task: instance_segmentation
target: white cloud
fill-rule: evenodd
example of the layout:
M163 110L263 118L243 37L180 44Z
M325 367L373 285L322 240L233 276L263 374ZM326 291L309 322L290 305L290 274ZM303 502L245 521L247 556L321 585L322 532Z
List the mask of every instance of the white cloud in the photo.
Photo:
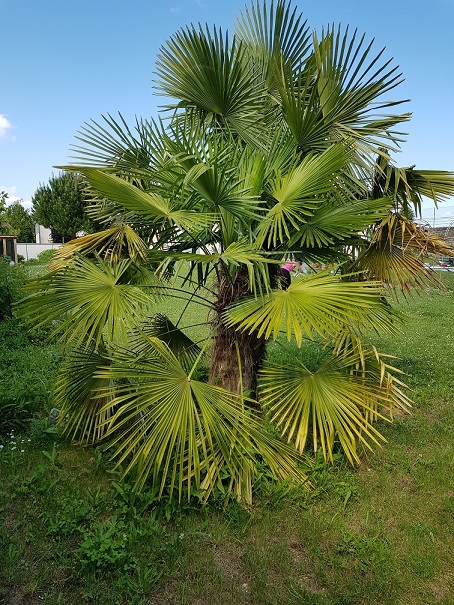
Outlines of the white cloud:
M12 128L13 127L11 123L9 121L4 114L0 114L0 138L2 138L6 137L8 130Z
M206 6L204 2L201 0L193 0L196 5L200 7L198 8L204 8Z
M15 202L20 201L22 206L28 209L32 208L32 200L26 200L21 197L17 195L17 187L15 186L8 187L0 184L0 192L6 192L8 195L7 202L7 206Z
M172 13L176 13L180 12L180 7L178 6L172 6L171 8L170 6L169 12Z
M8 197L8 203L13 202L19 199L20 199L17 195L17 187L15 186L8 187L4 185L0 184L0 191L3 192L7 193Z

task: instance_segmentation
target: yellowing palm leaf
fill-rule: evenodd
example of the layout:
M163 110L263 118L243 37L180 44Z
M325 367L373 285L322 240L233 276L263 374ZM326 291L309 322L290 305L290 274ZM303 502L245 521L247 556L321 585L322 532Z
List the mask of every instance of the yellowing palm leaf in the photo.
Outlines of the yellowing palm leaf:
M368 384L375 385L386 398L387 402L386 411L383 405L377 399L377 404L370 403L369 408L363 412L367 421L373 422L379 418L378 409L381 408L382 414L386 413L391 420L395 412L408 413L413 403L403 390L409 388L398 376L404 373L389 363L392 356L381 353L374 347L365 346L358 337L347 330L334 341L334 347L332 352L336 359L336 365L338 369L362 380L366 380Z
M410 286L423 287L429 283L440 283L434 272L427 268L424 264L424 258L428 253L454 256L454 249L439 237L420 227L401 215L391 214L382 220L376 228L370 246L360 254L356 262L352 265L352 269L362 271L373 279L379 280L386 284L400 288L405 294Z
M380 299L381 290L377 284L340 281L339 277L325 272L308 277L295 279L287 290L273 290L269 294L259 298L249 298L232 305L223 316L226 324L251 333L256 332L258 337L263 336L276 339L281 329L285 331L288 341L294 336L299 347L304 335L312 339L315 333L325 336L335 337L349 326L353 326L359 331L373 326L378 330L393 331L393 313Z
M386 406L388 402L385 390L377 389L376 385L365 380L342 372L336 365L335 361L329 361L315 372L311 372L302 364L285 368L268 364L260 373L259 390L260 400L264 408L270 415L271 422L281 429L283 435L290 441L294 441L298 451L303 452L310 432L312 432L312 445L315 452L320 446L325 458L332 460L334 442L337 437L350 462L359 462L357 447L358 440L370 449L372 443L377 444L384 439L365 417L365 412L372 411L376 414L377 404Z
M141 238L129 225L121 224L114 225L102 231L96 232L70 241L58 249L52 261L51 270L60 268L66 265L66 261L76 254L88 254L93 253L107 260L119 261L123 252L132 260L136 259L142 261L146 260L148 248L145 243Z
M381 150L383 155L377 157L372 192L373 197L389 196L394 200L396 210L402 211L404 215L413 212L420 216L424 197L432 198L436 207L440 202L448 199L454 195L454 175L448 171L426 170L417 170L412 167L396 167L391 163L385 150Z
M159 485L160 492L168 488L171 494L175 489L181 499L185 484L189 495L193 489L201 489L203 485L210 492L220 480L221 472L226 469L234 483L237 495L251 494L250 482L254 474L254 456L261 455L279 477L290 477L303 482L307 478L296 468L298 457L293 449L266 433L259 420L252 412L246 410L242 396L231 393L219 387L192 380L192 370L188 375L166 344L157 339L141 335L154 350L154 354L138 357L127 351L118 351L113 366L98 373L98 377L123 382L118 387L103 389L99 393L113 398L102 410L114 412L107 424L107 436L112 435L112 445L118 463L126 463L126 473L135 470L136 484L140 488L149 476L155 485Z
M100 343L103 336L108 341L118 341L126 339L128 333L145 314L150 307L151 299L142 289L129 283L127 273L132 261L124 260L115 265L98 260L93 260L83 257L76 257L65 270L54 272L30 282L26 288L34 292L21 302L19 309L28 322L38 327L53 321L57 324L55 333L61 332L63 338L78 345L92 341Z

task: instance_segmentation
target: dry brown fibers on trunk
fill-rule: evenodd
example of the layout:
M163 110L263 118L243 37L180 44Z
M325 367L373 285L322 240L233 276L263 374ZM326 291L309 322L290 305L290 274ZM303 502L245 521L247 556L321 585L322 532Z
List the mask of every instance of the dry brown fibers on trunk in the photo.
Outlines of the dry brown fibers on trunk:
M263 362L265 354L266 341L263 337L258 339L255 333L250 335L225 326L222 320L222 314L228 306L249 294L249 283L247 271L244 267L233 279L221 274L217 284L217 297L212 325L214 330L209 380L213 384L217 384L235 393L239 393L241 389L239 359L241 364L242 382L243 390L248 392L255 398L257 383L257 374Z

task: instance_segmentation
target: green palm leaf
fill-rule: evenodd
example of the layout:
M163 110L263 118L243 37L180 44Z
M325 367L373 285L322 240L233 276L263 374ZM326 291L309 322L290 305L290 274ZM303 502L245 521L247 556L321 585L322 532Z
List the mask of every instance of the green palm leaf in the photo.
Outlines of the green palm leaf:
M246 7L237 20L235 27L235 35L245 42L258 61L263 63L263 78L267 85L268 91L273 92L275 85L274 79L276 68L282 63L296 70L301 67L309 49L309 28L303 18L302 14L298 14L296 8L292 11L290 5L282 1L272 2L270 7L257 1L256 3L252 3L250 9Z
M72 439L88 444L94 444L102 441L106 433L106 427L105 422L109 420L112 414L110 409L103 410L109 400L109 396L96 397L98 391L111 385L111 380L97 377L98 370L109 365L110 360L105 349L102 345L97 350L92 345L74 350L67 355L59 370L59 374L54 393L54 403L60 410L59 421L63 434Z
M377 114L378 110L389 109L404 101L382 101L382 95L398 86L403 80L397 66L391 67L391 60L382 62L383 49L376 55L372 54L373 41L366 46L364 34L358 41L356 30L351 37L347 29L343 34L340 27L336 31L333 26L323 32L320 41L314 34L314 65L317 75L317 86L324 118L331 126L332 137L336 140L355 140L359 146L359 152L368 155L378 152L380 144L387 147L401 140L401 133L396 133L391 130L395 125L409 119L410 114L394 115Z
M350 238L357 237L357 233L364 230L388 214L390 202L383 198L376 200L342 200L341 196L337 196L331 201L327 201L318 208L314 210L313 215L307 218L290 240L290 246L298 245L303 248L326 247Z
M81 128L76 137L84 146L74 145L71 149L79 155L73 157L83 166L104 167L108 166L123 171L134 172L135 179L149 176L155 166L154 160L158 149L162 151L162 147L158 144L154 147L158 139L153 135L158 129L155 123L137 119L134 128L130 127L122 115L119 114L117 121L110 114L102 116L103 120L101 124L91 119Z
M223 36L222 32L199 29L193 27L180 31L169 40L166 46L161 48L157 61L158 89L168 96L181 100L184 105L193 106L215 117L219 123L225 122L248 138L248 130L253 133L256 129L254 116L262 108L262 91L258 84L253 63L247 61L244 47L235 40L230 42L227 35Z
M260 454L279 477L288 476L304 482L305 477L296 467L297 458L294 451L266 433L258 419L244 407L243 398L219 387L192 380L167 346L157 339L144 335L155 354L137 357L126 351L118 352L113 365L97 375L101 378L124 382L117 387L100 392L113 398L102 411L117 410L108 423L108 435L113 435L114 456L119 464L126 463L126 473L134 471L139 489L149 477L161 492L168 487L171 494L175 489L181 499L185 484L189 495L193 489L200 489L209 483L209 491L217 484L223 470L227 469L234 483L233 490L239 495L251 494L250 482L254 473L254 457ZM246 477L250 486L243 484Z
M65 270L54 272L30 282L26 288L33 293L22 301L19 308L21 315L31 324L38 327L54 321L57 325L54 333L61 333L61 338L78 345L94 340L98 345L103 337L108 341L123 340L127 338L127 332L132 329L150 308L151 299L142 289L129 283L128 276L131 261L125 259L114 266L99 259L94 261L84 257L76 257Z
M171 203L157 192L147 192L143 191L132 184L117 176L94 168L82 167L77 167L77 171L83 174L92 187L108 198L119 204L123 207L149 220L166 220L173 223L178 227L189 230L193 230L211 225L213 221L213 215L182 209L173 209Z
M399 178L395 179L394 189L399 186L398 180L404 181L405 190L407 198L411 199L416 211L420 210L423 196L433 199L436 206L441 202L446 201L453 197L454 193L454 176L452 172L435 170L414 170L410 169L400 169Z
M226 131L220 131L209 126L193 114L174 118L169 130L173 136L168 138L168 147L173 153L175 166L179 166L184 177L181 190L177 193L181 199L187 200L201 208L217 213L221 212L221 227L230 215L248 224L253 218L257 219L261 204L259 197L261 190L253 191L249 183L251 175L239 170L239 165L249 164L249 157L257 157L256 150L246 145L242 146L237 145L237 137Z
M282 68L277 83L282 114L293 136L294 141L304 153L326 150L332 143L330 135L332 124L323 113L318 90L314 83L317 79L317 75L314 70L306 69L294 76L293 70Z
M335 440L339 442L350 462L359 462L357 447L359 443L370 449L385 439L371 423L379 418L392 420L392 411L397 402L402 409L408 410L409 401L398 388L404 384L391 375L392 366L383 363L375 350L362 353L362 363L357 355L351 352L338 358L330 359L314 372L309 371L302 363L286 368L270 364L266 365L260 373L259 390L261 403L270 415L270 419L288 440L294 442L298 451L303 452L309 439L315 452L321 447L325 459L332 460Z
M347 152L340 146L334 146L320 155L308 156L284 174L277 173L269 186L269 193L276 202L268 212L259 228L258 242L266 242L268 246L275 246L290 239L292 231L300 227L312 213L312 210L324 202L323 194L330 190L336 174L346 164Z
M140 334L141 331L146 336L159 339L167 345L183 367L187 368L192 366L200 355L201 351L200 347L169 319L166 315L160 313L153 316L145 323L141 327L137 337L131 339L131 345L138 355L150 354L154 354L154 342L143 338Z
M369 328L392 333L395 329L393 323L394 315L388 306L384 304L380 298L381 290L377 284L341 281L339 277L325 272L294 280L287 290L273 290L269 294L259 298L249 298L232 305L224 314L225 323L229 326L234 326L251 334L256 332L258 337L263 336L276 339L283 328L289 341L293 336L300 347L304 335L313 339L315 332L324 337L334 337L351 325L359 331Z

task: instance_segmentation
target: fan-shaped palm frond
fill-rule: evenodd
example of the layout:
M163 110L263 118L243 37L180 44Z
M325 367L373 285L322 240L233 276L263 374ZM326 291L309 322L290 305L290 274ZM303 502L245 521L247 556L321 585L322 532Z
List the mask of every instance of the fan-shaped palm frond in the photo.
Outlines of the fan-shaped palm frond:
M54 397L55 405L60 408L59 423L64 434L70 438L83 443L92 444L99 443L104 438L106 431L105 422L109 420L113 411L109 409L102 411L109 400L109 396L96 397L98 390L112 385L111 379L99 378L97 374L101 368L107 367L111 362L102 344L96 349L92 344L72 351L66 356L63 363L59 369L59 375L55 388Z
M397 167L391 164L387 156L383 155L377 157L372 191L372 197L390 196L393 200L396 212L399 212L408 217L413 212L421 216L423 197L432 198L436 207L440 202L445 201L454 195L454 175L448 171L425 170L417 170L413 167Z
M51 322L57 324L54 333L60 333L62 339L79 345L93 341L99 345L103 337L108 341L126 339L128 331L132 329L140 317L149 311L151 299L141 288L130 284L127 278L131 261L123 260L114 266L99 259L91 260L85 257L75 257L66 269L54 272L29 282L27 289L33 293L22 301L19 308L21 315L31 324L38 327Z
M246 145L238 145L237 137L227 131L221 132L208 126L205 122L191 114L183 117L176 117L169 127L168 149L172 152L175 166L179 167L182 175L181 188L177 193L187 206L195 205L199 209L205 209L212 212L221 212L220 220L222 227L229 215L247 224L252 220L259 218L259 213L262 203L259 198L262 188L253 191L249 181L254 177L238 171L238 166L245 163L250 164L249 158L257 158L257 150Z
M386 409L382 403L374 405L371 401L369 408L363 411L365 418L368 422L375 422L379 417L378 410L380 409L382 414L386 414L392 421L395 412L408 413L411 407L412 402L405 392L409 387L397 376L402 376L403 372L388 362L394 357L379 352L374 346L364 345L358 337L350 332L346 331L335 340L332 352L336 359L336 364L339 370L344 371L357 378L364 380L380 389L381 394L385 394L387 402Z
M334 337L348 327L354 327L359 331L372 327L380 331L394 332L393 319L394 315L390 308L380 299L381 289L378 284L341 281L338 276L325 272L294 280L287 290L274 290L262 297L245 299L232 305L224 314L225 324L267 338L276 338L283 328L289 341L293 335L299 347L304 335L312 339L316 333L324 337Z
M149 318L149 320L142 325L137 336L131 339L131 347L136 351L139 356L155 353L154 342L140 336L140 332L152 338L157 338L166 344L184 368L190 369L196 361L201 352L200 347L169 319L166 315L159 313Z
M303 248L319 248L331 246L357 236L361 232L388 214L390 202L381 198L377 200L358 200L344 199L339 195L335 195L332 200L326 202L314 211L312 216L307 219L293 235L290 240L290 246L299 246Z
M282 67L279 75L276 79L282 115L293 136L294 142L303 153L316 151L320 152L326 150L332 143L330 135L332 123L324 116L321 105L318 90L314 82L318 76L315 71L306 68L295 76L292 69Z
M276 86L274 78L276 70L283 64L296 71L301 68L308 53L310 45L309 27L302 14L298 14L296 7L292 12L290 5L279 0L275 3L271 2L269 9L266 4L262 4L258 1L245 9L238 18L235 27L235 35L245 43L258 60L262 67L263 79L266 83L267 90L272 94Z
M82 127L75 138L84 145L74 145L72 149L77 155L73 157L82 166L109 167L127 171L136 170L135 177L139 178L148 175L154 159L153 148L146 144L149 140L150 124L146 121L136 119L135 127L131 128L120 113L117 120L110 115L102 116L103 120L102 124L92 120Z
M396 125L409 119L410 114L379 115L378 110L389 109L405 101L384 101L381 97L404 81L396 66L391 66L391 60L382 62L383 49L376 55L372 53L373 41L366 45L364 34L358 41L356 30L351 37L347 29L344 33L339 26L336 32L333 26L322 32L320 41L315 33L313 61L317 76L317 86L324 118L331 126L331 135L334 140L355 140L359 154L369 155L377 152L380 146L389 147L402 140L401 134L390 130Z
M217 122L229 124L233 129L239 132L247 139L256 131L255 115L260 112L263 104L263 92L257 80L254 64L247 60L244 47L234 38L230 43L229 37L220 31L192 27L178 31L160 50L157 61L158 88L163 94L180 100L181 105L192 106L213 116Z
M192 380L192 371L187 374L169 348L158 339L142 335L154 349L154 355L138 357L126 351L118 352L111 367L98 373L98 377L124 382L113 388L100 391L112 399L102 410L114 412L108 423L108 435L114 436L111 445L119 464L127 461L126 473L135 470L137 486L141 486L148 477L163 491L167 485L171 493L176 490L181 500L184 484L189 497L194 489L201 489L203 484L209 491L221 480L221 471L227 470L234 484L233 490L238 496L251 494L250 482L254 474L254 457L260 454L279 477L288 476L304 481L305 477L297 468L297 456L293 450L268 434L253 413L245 408L242 396L233 394L219 387Z
M440 283L434 272L425 266L424 259L427 254L442 254L446 256L454 256L454 251L452 247L430 231L420 227L415 223L398 214L390 214L379 223L374 232L370 246L361 253L352 268L356 270L362 271L372 278L377 279L392 286L397 286L403 293L407 292L410 286L423 287L431 282Z
M101 231L96 232L70 241L56 251L55 257L52 259L51 270L60 268L65 266L66 262L76 254L94 254L100 257L113 262L119 261L123 254L128 258L142 262L146 261L147 257L148 248L140 236L128 225L118 224Z
M268 191L275 203L265 216L258 230L258 241L274 247L278 244L289 240L292 232L306 222L307 218L312 215L312 210L324 202L323 194L330 190L336 175L345 164L347 159L347 154L343 146L333 146L325 152L319 155L307 156L299 163L287 171L285 175L278 173L270 183Z
M315 452L320 446L325 458L332 460L335 439L338 439L346 455L351 462L359 462L357 447L359 441L371 450L371 444L377 444L384 439L365 417L365 412L372 411L376 414L377 405L387 408L388 400L386 390L378 388L376 384L361 377L353 376L340 369L335 360L331 360L312 373L302 364L285 368L268 363L260 373L259 390L261 403L270 416L271 422L281 429L283 435L290 441L294 441L298 451L303 452L310 432L312 433L312 445Z
M146 192L117 176L94 168L78 167L77 171L83 174L92 187L108 198L119 204L127 210L132 211L146 219L168 221L185 230L193 230L212 225L214 221L213 214L202 213L184 209L176 209L172 208L171 202L156 192Z

